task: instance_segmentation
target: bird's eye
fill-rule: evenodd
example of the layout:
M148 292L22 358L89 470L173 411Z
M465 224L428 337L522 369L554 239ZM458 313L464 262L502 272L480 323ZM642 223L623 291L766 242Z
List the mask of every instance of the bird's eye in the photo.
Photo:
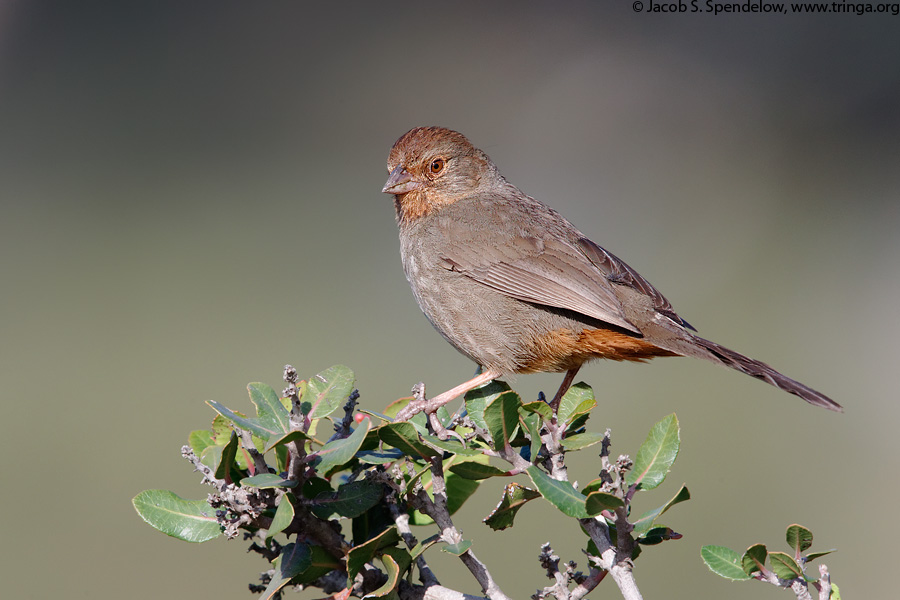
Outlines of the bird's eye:
M430 163L429 168L431 174L436 175L440 173L444 169L445 163L444 159L440 158L436 158Z

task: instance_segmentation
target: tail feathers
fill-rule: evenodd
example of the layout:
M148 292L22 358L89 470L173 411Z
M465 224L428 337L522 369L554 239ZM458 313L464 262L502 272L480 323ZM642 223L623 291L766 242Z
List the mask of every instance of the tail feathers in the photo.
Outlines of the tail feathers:
M697 345L711 353L718 362L748 375L766 382L784 391L798 396L810 404L838 412L843 412L842 406L826 396L782 374L764 363L747 357L708 340L694 336L693 340Z

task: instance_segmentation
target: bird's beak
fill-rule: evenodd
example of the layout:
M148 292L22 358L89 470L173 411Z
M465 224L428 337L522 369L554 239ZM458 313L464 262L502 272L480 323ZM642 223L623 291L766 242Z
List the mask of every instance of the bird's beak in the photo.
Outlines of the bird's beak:
M422 187L422 183L415 181L412 177L409 172L404 169L402 165L398 165L391 172L388 179L381 192L390 194L399 195L418 189Z

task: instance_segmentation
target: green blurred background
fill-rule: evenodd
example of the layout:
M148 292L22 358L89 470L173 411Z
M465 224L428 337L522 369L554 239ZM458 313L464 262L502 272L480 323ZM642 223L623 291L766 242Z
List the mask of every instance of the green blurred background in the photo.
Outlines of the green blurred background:
M637 501L636 511L656 507L686 482L694 497L664 519L685 538L648 550L637 564L637 580L647 598L765 598L781 592L756 583L732 584L709 573L698 556L701 544L781 548L785 526L798 521L816 533L815 549L839 548L826 561L847 599L891 595L893 574L878 569L892 550L898 481L898 293L900 289L900 20L888 15L635 15L630 2L260 3L192 2L50 2L6 0L0 4L0 307L4 540L0 568L4 598L250 598L246 587L266 565L239 541L190 545L165 537L140 521L129 500L144 488L166 488L196 499L208 492L178 453L189 432L209 425L207 398L247 410L246 382L261 380L281 390L281 366L291 362L306 376L339 362L356 370L363 406L379 410L423 379L433 394L470 377L474 367L435 334L419 312L401 271L391 198L381 195L388 149L413 125L441 124L465 132L524 191L551 204L652 281L705 336L768 362L845 404L845 416L819 410L755 380L696 361L665 359L649 365L595 364L580 374L601 396L592 424L613 429L614 453L634 453L652 423L675 410L682 422L683 450L665 487ZM502 482L488 481L484 496L464 507L457 520L508 594L523 599L546 584L536 560L540 544L548 540L563 558L585 565L575 524L533 502L513 530L493 535L480 521L498 499ZM478 586L453 559L434 550L430 558L446 584L477 594ZM560 375L534 375L512 383L527 398L556 389ZM585 483L597 474L594 452L572 456L573 475Z

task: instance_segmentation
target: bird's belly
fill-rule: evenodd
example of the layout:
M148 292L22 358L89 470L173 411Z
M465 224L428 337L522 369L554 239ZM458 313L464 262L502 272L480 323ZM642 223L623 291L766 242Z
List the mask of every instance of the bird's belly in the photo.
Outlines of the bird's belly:
M548 309L512 298L456 272L439 267L425 268L415 260L406 260L407 277L420 308L436 330L459 351L483 367L509 373L543 371L564 371L584 361L588 357L574 356L577 352L576 341L586 325L558 311Z

